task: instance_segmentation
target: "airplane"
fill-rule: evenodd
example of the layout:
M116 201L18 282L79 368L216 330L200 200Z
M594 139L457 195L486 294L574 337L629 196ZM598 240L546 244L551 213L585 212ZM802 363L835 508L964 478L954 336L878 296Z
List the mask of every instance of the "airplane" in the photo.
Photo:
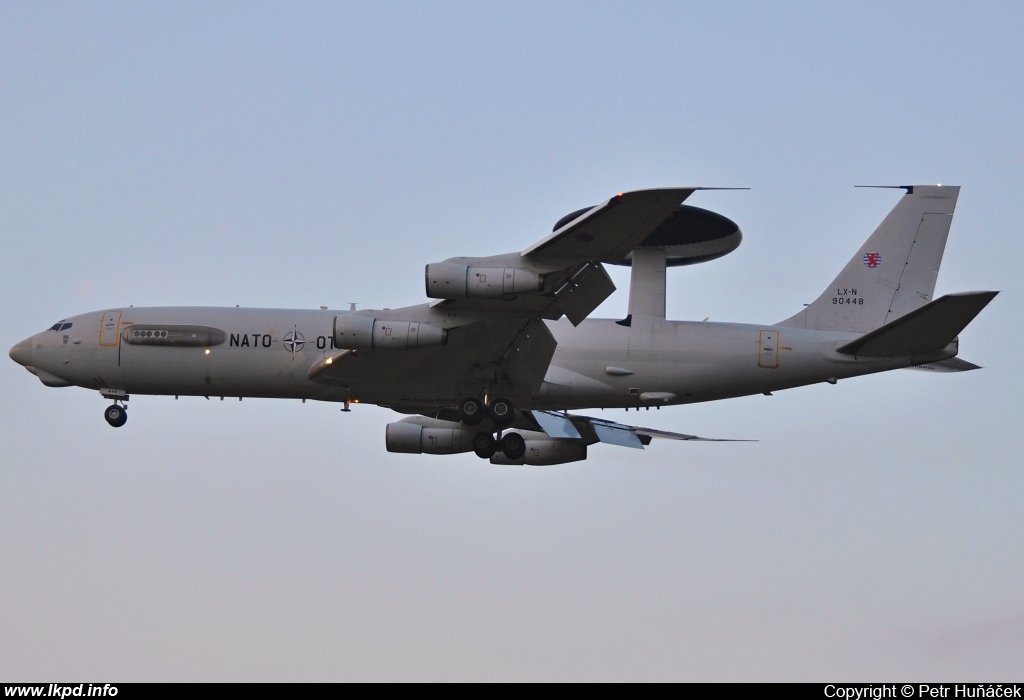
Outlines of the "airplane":
M103 416L112 427L124 426L131 394L218 397L264 397L341 402L378 404L409 416L386 426L385 443L388 452L447 455L471 451L495 464L552 465L587 459L587 447L600 443L643 449L652 439L705 440L697 436L623 424L568 412L599 408L648 409L752 395L901 368L956 372L979 368L959 358L959 334L996 295L992 290L932 296L960 187L906 186L897 204L818 298L790 318L764 325L667 320L665 310L667 268L708 262L736 250L743 238L739 226L722 215L683 203L701 187L650 189L621 193L559 219L550 235L522 251L486 257L454 257L425 267L426 303L399 309L358 310L171 307L106 309L67 318L13 346L9 356L49 387L77 386L98 391L110 403ZM616 289L604 265L630 265L629 314L623 319L592 319L588 316Z

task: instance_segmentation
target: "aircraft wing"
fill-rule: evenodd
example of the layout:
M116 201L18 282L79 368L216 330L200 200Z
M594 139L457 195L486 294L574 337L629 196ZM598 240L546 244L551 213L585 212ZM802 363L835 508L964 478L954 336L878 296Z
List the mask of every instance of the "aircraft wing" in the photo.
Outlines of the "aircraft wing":
M559 228L548 237L522 252L522 256L538 259L559 259L619 263L673 213L679 205L698 188L663 188L620 193Z
M539 390L557 343L541 319L505 317L485 320L452 328L449 332L447 345L401 352L341 350L315 363L308 371L308 377L316 383L347 386L402 385L415 405L417 395L435 397L441 404L453 402L456 397L429 393L432 387L444 387L445 392L462 387L465 393L476 393L481 382L496 387L510 387L509 397Z
M649 444L654 438L675 440L729 442L752 442L752 440L718 439L627 425L602 419L556 412L534 410L529 412L530 416L544 433L553 438L574 439L581 440L587 444L599 442L640 449Z
M594 207L581 212L579 216L559 227L553 234L522 252L488 258L453 258L438 265L428 266L428 295L440 299L433 304L454 312L481 312L556 320L564 315L576 326L615 291L615 285L603 267L604 262L622 264L633 250L676 212L681 202L699 188L694 187L641 190L619 194ZM500 291L469 294L449 292L445 289L431 291L432 270L450 270L458 264L471 278L512 279L516 267L527 268L544 275L542 288L527 292L504 293ZM452 298L443 298L439 295L453 293Z
M375 319L427 323L446 329L447 344L437 347L422 347L403 354L342 350L313 364L307 375L314 382L354 387L391 385L406 386L404 403L407 407L442 405L462 395L478 395L482 385L506 398L525 400L540 387L557 344L542 321L566 317L577 326L616 289L602 262L620 262L676 211L682 201L699 188L670 188L634 191L616 195L559 227L553 234L525 251L483 258L453 258L426 266L427 295L437 300L427 305L375 312ZM586 430L609 441L637 442L639 434L596 423Z

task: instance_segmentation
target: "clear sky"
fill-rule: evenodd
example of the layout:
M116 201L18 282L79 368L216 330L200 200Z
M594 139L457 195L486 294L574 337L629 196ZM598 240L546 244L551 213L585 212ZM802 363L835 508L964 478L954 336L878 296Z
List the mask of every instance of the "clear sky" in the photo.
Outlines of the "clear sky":
M547 468L493 467L476 458L391 455L384 450L384 425L398 414L367 405L343 415L331 404L132 397L129 426L115 432L100 417L105 402L91 390L49 388L5 357L0 367L0 680L348 680L352 679L1019 680L1024 648L1024 476L1022 461L1021 279L1024 167L1024 7L1019 3L118 3L0 3L0 289L3 349L71 314L125 305L398 306L422 302L422 265L445 257L517 251L545 236L560 216L626 189L683 185L749 186L750 192L699 193L689 200L737 220L746 236L738 251L710 264L670 271L668 309L672 318L769 323L788 317L820 292L899 198L892 190L854 190L854 184L959 184L962 190L937 291L1004 290L961 336L961 355L985 370L945 376L903 371L755 397L642 414L648 426L712 436L760 439L754 444L655 444L643 453L598 446L586 462ZM595 314L622 317L627 299L620 291Z

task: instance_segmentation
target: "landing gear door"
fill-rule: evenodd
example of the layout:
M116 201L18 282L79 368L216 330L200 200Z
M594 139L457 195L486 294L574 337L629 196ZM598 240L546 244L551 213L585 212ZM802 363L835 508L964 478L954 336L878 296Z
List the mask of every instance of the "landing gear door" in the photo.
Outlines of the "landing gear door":
M122 311L108 311L104 313L101 324L99 343L101 346L108 347L117 346L119 339L120 322Z
M758 365L763 368L778 368L778 331L762 330L760 334L759 356Z

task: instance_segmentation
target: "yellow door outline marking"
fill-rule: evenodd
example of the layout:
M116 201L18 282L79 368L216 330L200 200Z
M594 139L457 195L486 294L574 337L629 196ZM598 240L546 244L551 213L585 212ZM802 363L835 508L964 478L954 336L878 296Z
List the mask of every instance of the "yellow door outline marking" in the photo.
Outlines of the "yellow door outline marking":
M101 322L99 340L99 345L105 347L117 347L120 336L120 320L123 313L124 312L118 311L117 321L115 325L114 342L110 343L103 343L103 331L108 314L112 314L112 311L107 311L102 315Z

